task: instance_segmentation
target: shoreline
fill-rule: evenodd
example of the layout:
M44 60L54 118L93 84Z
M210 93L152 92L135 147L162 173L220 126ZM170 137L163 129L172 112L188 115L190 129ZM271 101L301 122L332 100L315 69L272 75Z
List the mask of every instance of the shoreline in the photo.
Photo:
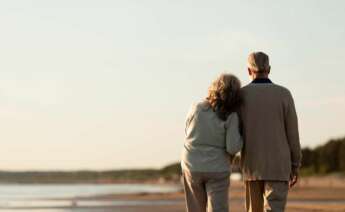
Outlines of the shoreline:
M70 202L70 205L52 206L42 206L34 207L36 206L20 207L1 207L0 209L15 210L34 210L57 209L61 209L71 211L122 211L126 212L133 211L141 211L146 212L154 210L172 212L184 211L185 205L184 196L183 192L176 192L172 193L132 194L120 195L122 194L113 194L98 196L84 198L62 199L55 201ZM305 198L308 196L305 192L305 196L301 195L297 198L293 196L289 198L287 205L287 211L289 212L316 211L314 210L323 211L345 211L345 190L342 190L342 198L338 199L331 198L333 197L314 199ZM239 196L230 192L230 198L229 200L232 211L244 211L244 196ZM291 194L295 195L296 191L291 191Z
M171 185L180 188L176 191L168 192L143 192L122 194L114 193L66 198L52 198L46 199L42 198L36 199L19 200L16 204L9 203L7 208L5 203L0 206L0 210L12 211L17 210L32 212L40 211L43 212L57 211L88 212L114 211L125 212L134 212L138 211L147 212L151 211L168 212L178 212L185 211L185 203L184 194L180 183L161 183L153 185ZM305 212L318 211L322 212L331 211L345 211L345 179L341 178L327 177L328 178L311 177L301 179L298 185L289 192L287 207L287 212ZM244 211L244 205L245 189L242 181L231 181L230 195L229 199L231 210L235 212L240 211Z

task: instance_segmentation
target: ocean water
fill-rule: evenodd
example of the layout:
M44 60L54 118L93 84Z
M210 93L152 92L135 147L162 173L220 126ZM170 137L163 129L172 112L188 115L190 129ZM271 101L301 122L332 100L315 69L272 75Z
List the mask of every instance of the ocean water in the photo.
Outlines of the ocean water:
M181 190L181 186L175 185L139 184L115 184L107 185L85 184L83 185L0 185L0 211L23 211L34 212L38 211L43 212L52 212L71 211L71 208L94 208L119 206L155 204L174 204L174 201L134 201L112 200L99 201L89 200L80 200L76 201L72 198L79 197L89 197L101 195L114 194L152 193L162 193L175 192Z

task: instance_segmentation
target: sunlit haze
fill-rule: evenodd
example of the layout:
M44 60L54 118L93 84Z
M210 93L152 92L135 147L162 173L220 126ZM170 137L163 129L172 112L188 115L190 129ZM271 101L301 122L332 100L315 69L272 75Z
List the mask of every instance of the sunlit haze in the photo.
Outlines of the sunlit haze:
M302 145L314 147L332 138L344 136L345 104L345 26L345 1L272 1L235 1L223 0L215 1L149 0L103 1L69 0L49 1L45 0L21 1L13 0L0 2L0 158L0 170L72 170L81 169L102 170L107 169L160 167L179 160L184 137L184 120L190 104L205 97L209 83L221 72L231 72L237 75L244 85L250 82L246 69L246 57L251 51L262 50L270 55L272 69L270 78L274 82L288 87L294 96L299 117L301 141Z

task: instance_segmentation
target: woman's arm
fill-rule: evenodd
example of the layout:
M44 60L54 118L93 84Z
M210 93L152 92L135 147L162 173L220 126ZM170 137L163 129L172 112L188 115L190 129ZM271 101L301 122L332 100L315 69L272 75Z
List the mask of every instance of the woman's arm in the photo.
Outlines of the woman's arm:
M234 155L238 152L243 148L243 140L241 135L240 134L239 118L237 114L238 113L231 113L227 121L226 141L226 150L230 155Z
M189 126L191 122L194 117L195 109L196 108L195 104L192 104L187 115L185 125L185 135L187 135L187 131Z

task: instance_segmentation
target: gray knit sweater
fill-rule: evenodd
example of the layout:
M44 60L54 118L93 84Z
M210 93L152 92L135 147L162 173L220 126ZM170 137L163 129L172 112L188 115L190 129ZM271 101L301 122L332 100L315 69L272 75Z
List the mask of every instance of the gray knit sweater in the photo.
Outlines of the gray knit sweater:
M184 147L182 153L181 167L184 171L201 172L230 172L230 155L234 155L242 149L243 141L239 131L239 118L237 113L231 113L226 121L219 119L214 111L210 107L207 102L202 102L192 105L187 117L185 134L186 134Z

